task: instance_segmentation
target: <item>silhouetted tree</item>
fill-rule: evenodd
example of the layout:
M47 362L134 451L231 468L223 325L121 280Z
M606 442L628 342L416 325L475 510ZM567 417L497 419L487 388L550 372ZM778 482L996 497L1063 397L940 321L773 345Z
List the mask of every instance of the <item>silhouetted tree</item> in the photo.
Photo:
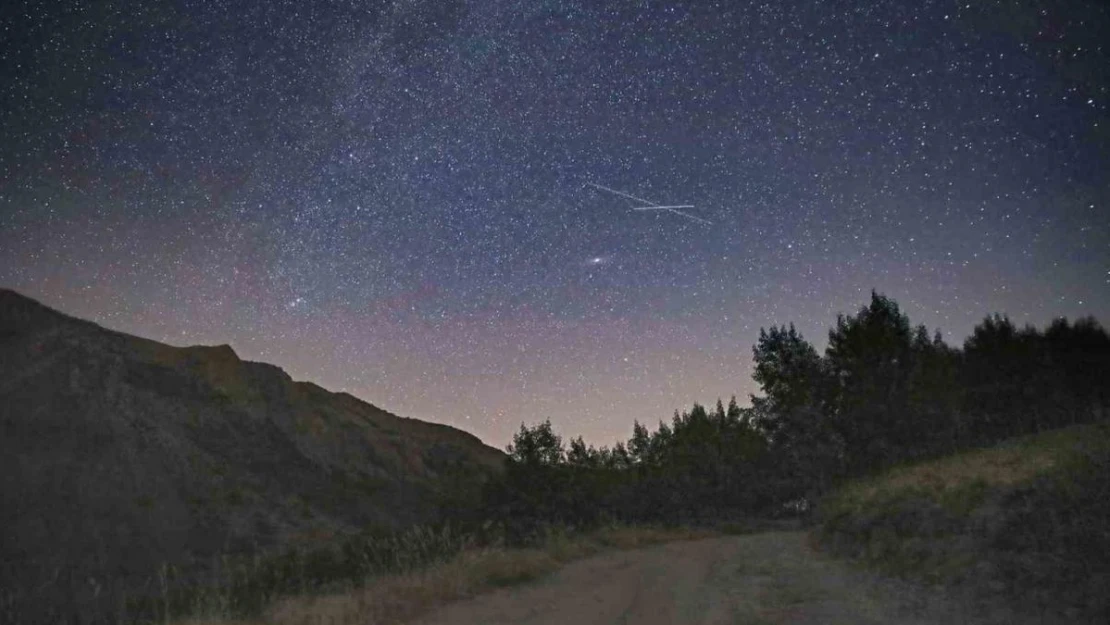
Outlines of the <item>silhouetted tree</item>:
M767 412L766 417L782 416L799 407L812 407L818 405L824 385L824 374L821 361L816 351L802 336L791 323L790 326L772 327L768 330L761 329L759 339L753 350L755 365L753 377L765 393L763 398L753 399L753 404L762 403L761 409ZM785 424L768 422L760 424L771 434Z
M570 447L566 454L566 461L569 466L583 468L595 468L599 466L599 455L596 449L586 444L581 436L570 439Z
M527 428L522 422L520 430L506 449L511 460L517 464L536 466L542 465L553 466L560 464L565 458L565 452L561 437L554 433L550 419L531 428Z
M825 361L830 379L828 412L835 428L844 441L849 470L855 474L872 471L905 455L909 446L921 442L912 436L916 429L908 420L912 418L908 410L909 379L913 368L912 337L909 321L893 300L873 292L870 304L862 308L856 316L839 316L836 327L830 331Z
M1060 407L1059 414L1052 424L1056 426L1090 421L1104 418L1110 405L1110 336L1093 317L1084 317L1071 324L1065 319L1057 319L1052 322L1043 335L1051 363L1063 376L1067 400L1058 400Z
M760 330L759 342L752 348L755 365L753 377L761 386L764 397L751 396L751 414L755 424L767 437L772 465L765 470L764 480L781 500L795 499L820 490L839 471L841 446L824 411L829 383L823 362L814 349L792 325Z
M572 504L571 481L566 462L566 454L561 437L554 433L550 420L529 428L523 424L507 449L508 454L503 481L491 487L489 499L497 514L507 525L507 531L511 539L523 540L542 524L548 522L565 522L580 507Z
M627 446L628 451L631 459L634 464L641 466L653 464L655 459L652 453L652 443L651 436L646 427L636 420L633 426L633 434Z
M960 353L944 343L938 330L930 340L927 328L918 325L913 340L913 363L910 373L908 389L908 412L912 417L912 421L906 424L909 436L920 441L920 445L909 447L909 457L938 453L949 453L962 447L967 441L962 412L963 392L959 377L960 369Z
M1056 376L1045 359L1042 337L1031 325L1019 331L1008 317L996 314L988 317L974 329L964 345L964 364L961 375L965 388L965 404L972 441L978 444L990 443L1006 437L1036 430L1044 391L1058 385L1042 378Z

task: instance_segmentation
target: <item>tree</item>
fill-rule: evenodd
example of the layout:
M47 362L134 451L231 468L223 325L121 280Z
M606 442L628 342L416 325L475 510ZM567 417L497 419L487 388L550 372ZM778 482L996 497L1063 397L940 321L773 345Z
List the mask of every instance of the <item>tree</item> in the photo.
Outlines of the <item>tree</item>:
M968 441L961 412L963 392L959 377L960 353L945 344L938 330L931 340L925 326L918 326L913 341L913 363L909 379L908 414L912 419L904 424L910 435L923 443L909 450L911 455L920 455L936 453L950 453L966 445Z
M655 460L652 450L652 443L651 436L646 427L637 421L634 421L632 438L629 441L627 448L631 459L634 464L643 466L652 464Z
M595 468L600 465L598 451L592 446L587 446L583 438L581 436L571 439L570 447L566 454L566 462L570 467L589 468Z
M744 417L743 413L737 403L735 395L733 395L730 400L729 404L726 411L726 421L731 424L741 424Z
M627 469L632 466L632 459L623 442L617 442L610 451L607 462L605 466L611 469L622 470Z
M905 456L909 447L920 442L914 438L915 427L909 422L908 389L913 363L912 338L909 321L894 301L873 291L870 304L862 308L856 316L838 316L836 327L830 331L825 360L830 380L828 413L835 428L844 441L849 470L855 474L870 472Z
M567 521L579 508L569 505L570 480L562 438L555 433L549 419L544 422L530 428L523 424L507 448L508 456L503 480L490 490L489 499L497 517L505 524L508 537L514 541L526 540L541 524L554 521Z
M765 398L753 399L753 405L760 401L764 418L783 417L797 408L817 405L824 385L824 375L820 358L815 350L792 325L772 328L768 331L761 328L759 340L753 348L753 355L755 363L753 378L761 386ZM771 434L783 424L771 422L761 424Z
M1071 324L1064 318L1054 320L1043 334L1045 346L1052 364L1062 376L1067 396L1067 402L1058 401L1054 424L1058 426L1095 420L1103 417L1110 406L1110 336L1093 317L1084 317Z
M969 429L973 443L981 444L991 443L1007 437L1036 430L1045 392L1058 386L1045 378L1057 376L1044 358L1042 335L1030 325L1019 331L1008 317L996 314L987 317L975 328L964 344L964 357L961 375L966 390L965 409L969 416Z
M520 430L514 437L513 442L507 446L506 450L511 460L516 463L531 466L555 466L561 464L565 459L565 453L561 437L554 433L550 419L531 428L527 428L522 422Z
M753 349L755 367L753 376L764 392L764 397L752 396L751 416L755 426L769 441L768 455L776 460L769 477L775 483L774 490L786 498L792 498L798 493L819 491L837 471L839 445L833 437L824 414L824 397L828 383L825 367L817 352L792 325L760 330L760 337Z

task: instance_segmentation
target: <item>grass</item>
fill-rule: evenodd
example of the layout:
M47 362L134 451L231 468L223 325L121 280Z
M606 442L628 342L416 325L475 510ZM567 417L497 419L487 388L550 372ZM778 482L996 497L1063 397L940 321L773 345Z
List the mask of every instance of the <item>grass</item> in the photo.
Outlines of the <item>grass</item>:
M954 520L966 519L980 509L991 496L1020 489L1042 478L1061 477L1064 481L1088 458L1110 453L1110 424L1078 426L1010 440L996 447L971 451L936 460L894 468L879 476L851 482L822 500L819 515L826 529L835 528L838 519L857 521L908 512L908 506L914 504L934 506Z
M180 625L228 625L259 622L294 625L399 623L413 619L441 605L503 587L524 583L544 577L565 563L610 550L631 549L680 540L703 538L715 534L706 530L612 526L576 535L557 528L549 528L535 546L526 548L487 547L481 548L469 546L449 557L425 566L413 566L403 571L372 577L359 584L331 591L308 592L288 597L276 597L256 614L238 620L220 604L213 605L216 611L198 611L188 618L175 621Z
M945 585L962 585L971 592L1082 617L1110 616L1110 604L1102 590L1110 581L1110 567L1100 555L1110 551L1110 423L1101 423L1062 429L1007 441L993 448L972 451L937 460L895 468L885 474L847 484L820 502L815 535L822 547L888 573Z
M937 493L965 487L972 482L991 487L1010 487L1028 482L1037 477L1051 472L1065 465L1084 449L1107 449L1110 445L1106 423L1055 430L1036 435L1013 439L995 447L967 452L928 462L894 468L879 477L852 483L838 492L835 497L850 497L867 500L884 491L909 489Z
M112 595L83 606L79 614L59 615L57 622L155 623L220 621L227 622L258 617L283 597L321 595L359 587L374 579L411 574L446 562L472 546L473 538L444 525L438 528L416 527L400 533L371 528L352 536L306 536L277 552L222 557L211 563L196 562L183 567L163 566L145 585L148 590L143 596ZM0 594L0 617L5 616L5 598Z
M492 524L476 532L462 532L450 527L417 527L399 532L370 528L354 536L302 536L279 551L223 556L211 561L165 565L146 579L118 583L92 596L78 594L64 581L35 595L15 589L0 589L0 622L188 623L313 622L312 615L331 615L318 622L396 622L443 603L500 587L523 583L548 574L563 563L609 550L626 549L718 534L707 530L606 526L584 533L556 527L543 528L523 545L506 546L505 529ZM47 597L71 597L65 604L56 604Z

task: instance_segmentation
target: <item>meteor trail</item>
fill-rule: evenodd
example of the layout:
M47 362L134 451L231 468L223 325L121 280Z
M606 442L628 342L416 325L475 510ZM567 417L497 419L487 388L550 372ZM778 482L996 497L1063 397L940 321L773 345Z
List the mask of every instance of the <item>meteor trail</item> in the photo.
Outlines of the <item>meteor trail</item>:
M674 213L704 224L711 225L712 222L677 209L693 208L693 205L659 205L645 199L634 196L630 194L591 182L586 185L588 185L598 189L648 205L649 206L633 207L632 210L638 211L659 210L663 210Z
M689 213L682 211L676 209L672 207L659 207L668 211L688 218L711 226L712 222L703 218L695 216Z

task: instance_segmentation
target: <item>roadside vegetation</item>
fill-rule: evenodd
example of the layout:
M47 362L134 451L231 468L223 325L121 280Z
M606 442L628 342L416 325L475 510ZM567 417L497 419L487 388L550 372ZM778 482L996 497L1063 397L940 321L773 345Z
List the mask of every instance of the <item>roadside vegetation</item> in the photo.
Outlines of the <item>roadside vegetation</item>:
M150 576L144 593L104 595L81 614L55 612L47 605L31 613L10 590L0 591L0 623L229 623L261 621L269 623L394 623L415 617L442 604L505 586L526 582L548 574L562 564L607 551L638 548L663 543L752 530L748 525L735 525L719 529L601 524L587 530L553 525L538 527L525 539L508 539L503 527L490 523L466 531L452 526L416 527L397 532L372 528L353 535L297 545L266 554L226 556L206 566L178 567L166 565Z
M830 552L856 559L886 573L955 588L979 598L1023 608L1027 613L1038 613L1084 622L1110 622L1110 559L1110 427L1105 423L1073 427L1007 441L998 446L895 469L879 476L850 483L825 498L819 506L816 537Z
M153 580L159 589L152 595L123 602L109 621L140 623L197 623L224 624L259 621L270 623L394 623L412 619L443 604L501 587L527 582L550 573L564 563L612 550L631 549L669 542L710 537L720 533L710 529L631 527L610 524L579 533L560 527L546 527L525 543L509 546L504 539L486 535L486 541L479 545L476 534L464 534L448 528L416 528L397 534L363 534L314 548L292 549L271 556L222 560L208 578L191 580L168 566Z

